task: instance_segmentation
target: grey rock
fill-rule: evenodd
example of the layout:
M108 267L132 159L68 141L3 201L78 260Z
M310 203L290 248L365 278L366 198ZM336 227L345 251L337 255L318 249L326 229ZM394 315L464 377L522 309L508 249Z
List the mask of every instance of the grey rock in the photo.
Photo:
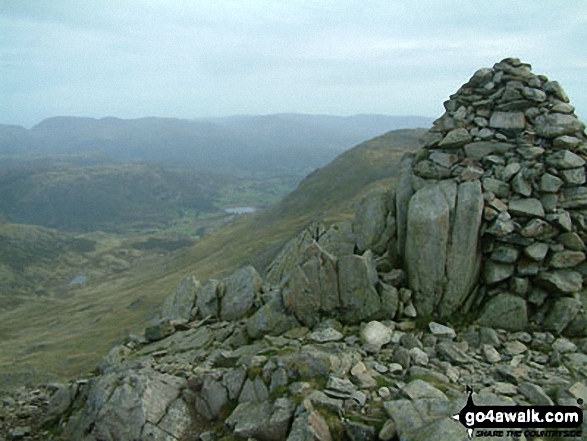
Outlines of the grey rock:
M428 365L429 361L429 358L426 352L425 352L421 349L417 347L416 347L409 349L411 360L415 363L413 364L424 366Z
M277 441L284 440L293 416L294 404L285 399L277 399L273 405L269 402L256 403L248 402L239 404L226 421L226 425L231 428L235 436L246 439L254 438L265 441Z
M381 239L386 227L386 221L391 202L391 198L388 191L380 191L364 198L358 205L353 226L357 248L361 254L368 249L372 249L375 253L382 254L385 249L386 241Z
M582 166L578 168L571 169L565 170L560 170L560 174L566 186L578 186L584 184L586 180L585 177L585 170Z
M438 151L432 151L429 157L431 161L441 166L446 168L450 168L459 161L458 155L453 154L445 153Z
M582 251L577 251L565 250L554 253L550 261L550 265L554 268L560 269L561 268L568 268L573 267L577 265L585 260L585 255Z
M568 232L562 234L557 237L557 241L563 245L567 249L575 251L582 251L586 249L585 244L578 234L573 232Z
M563 184L563 181L559 178L550 174L546 173L541 177L540 184L540 190L544 192L550 193L554 193L558 192L560 188Z
M535 218L528 222L524 228L520 231L520 235L525 238L537 238L541 240L546 240L556 236L557 230L549 223L541 219Z
M430 322L428 325L430 332L437 337L454 339L456 336L456 331L450 327L434 322Z
M211 378L206 378L196 400L196 411L204 418L209 421L212 421L218 419L222 411L228 404L228 394L227 390L222 383Z
M336 222L329 226L318 238L317 242L326 252L334 256L339 256L353 254L356 240L354 235L352 222L349 220L346 221ZM392 213L388 213L388 220L386 230L392 228L395 238L395 224L392 225L389 221L389 217ZM395 218L391 218L392 222ZM386 240L390 237L386 237Z
M395 423L392 419L388 419L384 424L378 435L380 441L391 441L396 438L397 434L397 428Z
M521 167L520 163L514 162L513 163L509 163L503 170L500 175L500 179L501 179L506 182L510 180L513 177L520 171Z
M439 144L439 148L449 149L461 147L468 143L473 139L467 130L463 128L456 128L458 129L451 130Z
M500 142L484 141L480 141L476 142L470 143L464 146L464 150L467 157L471 158L478 161L482 160L486 156L496 153L502 155L514 148L514 145L512 144Z
M554 212L557 208L558 204L558 195L555 193L547 193L543 192L541 195L540 200L543 206L544 210L548 213Z
M284 306L282 296L278 295L260 308L247 320L246 325L247 333L253 338L259 338L265 335L280 335L288 330L299 326L299 323L292 314L288 313Z
M515 216L530 217L544 217L545 213L541 203L538 199L532 198L526 198L524 199L511 200L508 205L510 213Z
M538 89L526 87L523 90L523 95L527 98L531 100L539 103L545 101L547 98L546 93L539 89Z
M416 307L419 313L425 316L431 315L435 305L439 303L442 294L445 274L449 231L451 206L454 206L456 193L456 184L450 180L445 183L423 188L417 191L411 199L409 204L405 262L407 270L410 288L420 294L416 298ZM452 200L447 201L445 194L453 193ZM443 186L448 188L448 192L444 191Z
M393 319L396 315L399 305L399 297L398 290L395 286L391 286L381 282L378 286L381 302L381 313L384 318L389 319Z
M512 188L514 192L526 197L529 197L532 193L532 186L530 182L523 177L525 176L521 173L518 173L512 181Z
M163 319L157 323L146 328L145 331L145 339L150 342L161 340L170 335L176 330L173 325L169 319Z
M569 212L564 210L558 209L557 212L552 214L547 217L547 221L548 220L563 230L568 232L572 231L572 221Z
M328 327L329 328L319 329L311 333L309 336L310 339L319 343L324 343L333 341L337 341L342 340L344 336L339 332L335 329Z
M483 209L484 205L481 188L479 181L474 181L459 184L452 232L446 256L446 276L447 280L440 308L440 316L445 317L450 316L462 307L464 300L470 293L477 282L481 266L481 257L479 241Z
M424 399L433 399L448 400L445 394L433 386L422 380L417 379L410 382L400 390L404 395L413 400Z
M445 418L428 425L427 426L412 433L410 433L409 437L401 438L402 440L425 441L442 441L446 440L457 441L468 441L469 439L466 431L460 423L449 418Z
M483 181L483 188L485 191L489 191L493 193L500 198L507 198L510 190L510 186L505 182L492 178L484 178Z
M296 417L294 421L290 432L287 441L331 441L332 439L329 428L325 420L317 411L311 410L307 410Z
M211 279L202 284L196 299L196 307L201 318L204 318L208 316L217 317L219 316L219 301L218 301L220 285L218 281Z
M339 272L338 279L340 294L340 302L345 311L341 317L347 322L354 323L367 319L377 313L381 308L381 301L374 285L378 282L378 278L372 253L368 251L362 256L353 255L347 256L342 256L338 263Z
M342 411L343 407L343 400L329 397L326 394L319 390L315 390L307 395L307 399L315 406L325 408L333 411L338 412Z
M228 399L232 401L238 399L242 390L247 373L244 368L237 368L226 371L223 375L222 382L228 393Z
M582 287L582 277L580 273L570 270L554 270L556 271L541 272L538 279L547 289L552 289L563 294L571 294L579 291Z
M422 178L429 179L434 179L436 180L449 178L451 176L451 172L449 168L441 166L431 161L427 160L424 160L417 163L414 168L414 171L416 175Z
M383 346L387 344L391 341L392 332L393 332L390 328L377 321L371 321L362 329L361 334L361 339L363 343L368 345L376 350L378 350Z
M559 102L553 105L551 109L552 112L567 114L571 114L575 112L575 107L567 103L563 103Z
M577 351L577 347L574 343L567 339L563 337L559 337L552 345L552 349L562 354L568 353L575 352Z
M344 425L345 431L347 436L350 441L375 441L375 428L372 426L349 420L345 420Z
M161 374L150 368L143 368L137 371L133 369L100 376L90 382L85 404L81 411L70 419L62 435L67 439L85 439L89 436L99 439L111 440L126 439L143 439L143 429L150 423L157 423L165 416L170 405L178 398L181 389L185 384L185 380L165 374Z
M479 131L476 137L482 141L487 141L492 139L493 138L495 134L494 130L485 127L480 130Z
M528 322L526 302L522 298L507 294L500 294L490 299L485 305L477 323L483 326L514 331L524 330Z
M503 237L507 236L515 230L515 225L508 212L505 211L500 213L486 231L487 233L496 237Z
M565 135L555 138L553 141L553 146L555 149L570 150L575 150L583 143L579 138L572 136Z
M193 275L181 281L175 293L166 299L163 306L161 316L170 320L184 321L189 322L192 318L192 310L195 305L200 286L199 282Z
M458 345L451 341L444 340L440 342L437 346L437 352L441 359L447 360L451 363L459 365L463 364L467 364L471 362L471 357L461 350Z
M554 138L566 135L574 135L583 132L585 129L585 125L573 115L568 115L557 113L549 113L537 117L535 123L535 128L538 135L547 138Z
M560 197L560 207L567 209L575 209L587 207L587 187L572 187L567 189L562 190Z
M519 252L517 248L511 246L503 245L494 249L490 257L493 261L500 263L508 264L515 263L519 256Z
M252 308L255 300L261 290L262 280L256 270L251 266L247 266L237 271L224 281L224 294L221 300L221 318L224 320L236 320L245 316Z
M164 434L168 434L172 436L174 440L176 439L180 439L188 434L192 423L191 410L182 398L177 398L169 407L166 414L156 427L161 430ZM143 430L143 434L145 434L145 430ZM149 439L147 436L145 439Z
M331 375L327 382L326 388L340 393L349 397L355 392L356 388L353 383L349 380L344 378L339 378Z
M283 303L287 310L293 312L298 320L306 326L314 326L319 322L321 313L333 313L340 305L339 288L336 259L324 250L315 242L311 242L298 256L298 262L293 265L283 279L281 288L283 296ZM343 256L345 262L353 258L352 254Z
M552 95L559 100L565 103L569 102L568 96L560 84L556 81L547 81L543 86L543 90L548 93Z
M261 378L258 375L254 380L248 379L245 382L239 397L239 403L250 402L254 402L258 403L266 401L269 399L269 392L265 384Z
M521 130L525 129L526 125L526 120L525 116L523 112L501 112L497 111L492 113L489 123L490 127L498 129L510 129Z
M396 210L397 232L397 250L399 256L404 257L405 255L405 248L407 229L408 212L409 202L414 192L411 169L413 157L409 155L404 155L401 160L399 165L400 173L400 179L396 191Z
M578 312L575 317L564 330L565 335L572 337L587 337L587 312Z
M483 270L483 278L486 284L490 285L498 283L508 279L514 274L515 268L513 264L507 264L499 263L492 261L486 261Z
M482 348L484 357L486 361L493 364L493 363L497 363L501 361L501 356L497 350L492 346L487 344L485 344Z
M539 385L527 382L523 382L518 385L518 389L528 400L531 404L535 405L546 406L550 406L554 405L552 400Z
M572 152L568 150L560 150L546 157L546 161L547 165L555 168L564 170L567 169L571 169L584 166L585 162L581 157Z
M415 408L413 402L409 400L396 400L392 401L388 401L383 404L386 412L395 424L397 433L400 440L409 440L408 436L423 427L425 423Z
M11 428L8 431L8 439L11 440L20 440L24 439L32 433L31 428L28 426L19 426Z
M514 341L507 341L504 345L504 349L506 353L507 354L513 356L521 354L527 351L528 347L521 342L517 340L512 340Z

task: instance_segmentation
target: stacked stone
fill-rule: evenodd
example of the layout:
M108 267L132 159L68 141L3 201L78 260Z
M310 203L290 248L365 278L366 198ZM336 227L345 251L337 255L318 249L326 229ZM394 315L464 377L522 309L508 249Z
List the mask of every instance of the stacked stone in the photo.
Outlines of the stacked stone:
M496 325L517 316L513 327L526 328L526 317L550 331L580 334L587 326L587 315L580 313L582 305L579 293L587 270L585 243L587 239L587 206L585 125L577 118L566 94L559 83L531 72L531 66L509 57L490 68L481 69L444 104L446 113L434 123L425 140L425 146L415 157L412 170L415 189L425 187L432 181L453 180L460 182L481 180L484 203L481 230L482 262L480 288L476 297L478 306L485 305L480 321L488 325Z

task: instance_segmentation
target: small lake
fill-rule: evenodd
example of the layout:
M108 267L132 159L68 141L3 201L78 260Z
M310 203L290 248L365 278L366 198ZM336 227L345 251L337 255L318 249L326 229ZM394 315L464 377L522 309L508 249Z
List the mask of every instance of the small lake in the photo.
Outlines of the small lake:
M230 214L235 214L240 215L253 213L257 210L253 207L233 207L231 208L225 209L225 213L226 212Z
M88 279L86 275L82 273L70 281L69 284L71 286L81 285L85 283Z

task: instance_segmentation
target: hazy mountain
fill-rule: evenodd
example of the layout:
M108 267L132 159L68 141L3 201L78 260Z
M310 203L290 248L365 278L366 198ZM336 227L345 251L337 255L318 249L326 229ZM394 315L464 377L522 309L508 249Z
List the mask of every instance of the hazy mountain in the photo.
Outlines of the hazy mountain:
M348 117L294 114L277 114L260 116L242 116L188 120L169 118L145 118L128 120L109 117L100 119L73 117L55 117L46 119L29 130L16 126L0 125L0 154L40 154L77 155L89 152L98 152L119 160L146 162L235 174L240 173L293 173L302 176L314 169L324 165L338 154L361 141L391 130L402 128L425 127L430 125L432 119L421 117L401 117L378 115L357 115Z

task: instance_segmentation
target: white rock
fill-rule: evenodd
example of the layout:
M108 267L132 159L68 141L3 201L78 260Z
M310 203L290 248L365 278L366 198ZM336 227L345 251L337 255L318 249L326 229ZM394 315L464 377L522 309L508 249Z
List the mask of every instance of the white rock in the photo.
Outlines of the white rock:
M361 339L365 344L369 345L378 350L384 345L390 342L393 331L381 323L377 321L371 321L365 326L361 332Z
M447 326L434 322L430 322L428 326L432 334L439 337L455 338L456 334L455 330Z

